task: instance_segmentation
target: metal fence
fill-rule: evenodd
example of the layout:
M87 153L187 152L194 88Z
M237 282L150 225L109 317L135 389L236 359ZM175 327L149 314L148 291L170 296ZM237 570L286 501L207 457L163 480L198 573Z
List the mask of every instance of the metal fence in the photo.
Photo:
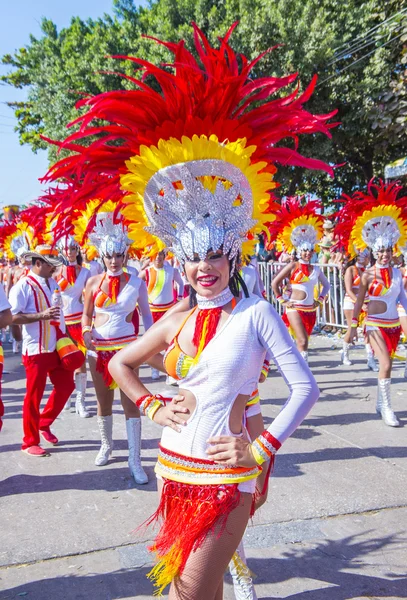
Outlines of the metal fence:
M322 307L317 310L317 326L322 327L326 325L343 328L347 328L342 309L345 290L341 269L337 264L318 264L324 274L330 283L330 289L327 300ZM286 266L286 263L270 262L259 262L258 264L261 278L264 284L266 295L268 300L281 315L283 309L280 303L276 301L272 291L271 283L276 274Z

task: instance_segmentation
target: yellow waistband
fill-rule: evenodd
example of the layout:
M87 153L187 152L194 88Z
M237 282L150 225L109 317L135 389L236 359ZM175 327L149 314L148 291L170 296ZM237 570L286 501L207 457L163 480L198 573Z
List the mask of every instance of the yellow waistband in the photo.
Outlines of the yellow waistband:
M256 478L261 473L261 468L257 466L249 468L218 464L210 460L200 459L179 454L168 450L160 445L159 447L158 460L155 469L156 474L164 478L183 483L199 485L213 485L239 483Z

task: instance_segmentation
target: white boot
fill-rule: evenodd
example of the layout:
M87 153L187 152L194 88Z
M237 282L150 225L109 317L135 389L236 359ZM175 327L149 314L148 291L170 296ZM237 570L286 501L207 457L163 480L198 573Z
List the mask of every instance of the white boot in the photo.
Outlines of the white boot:
M157 380L160 379L160 371L157 369L151 368L151 377L153 380Z
M349 351L351 346L352 345L344 341L343 344L343 349L341 355L342 364L346 366L351 366L352 364L349 357Z
M101 447L95 461L95 466L102 466L106 465L112 452L113 448L112 430L113 422L113 418L112 414L107 416L98 416L97 419L100 432L101 436Z
M90 413L86 409L85 399L86 395L87 375L86 373L75 373L75 387L76 391L75 410L76 414L83 418L87 418L90 417Z
M20 342L15 340L13 340L12 350L13 354L18 354L20 351Z
M241 541L235 553L237 556L237 561L235 555L234 556L229 564L229 570L233 580L234 595L236 600L257 600L257 596L253 584L250 572L246 563L246 559L244 551L243 542Z
M304 359L307 364L308 364L308 351L301 351L300 353L301 355Z
M375 372L379 372L379 369L376 363L371 345L368 343L365 344L367 360L367 365L369 369Z
M377 399L376 410L381 416L385 424L391 427L396 427L400 426L400 422L398 420L391 407L391 397L390 393L391 379L390 378L386 379L378 379L378 394Z
M128 464L131 474L137 484L144 484L148 483L148 478L141 465L141 418L130 418L126 420L127 439L128 438L129 455Z

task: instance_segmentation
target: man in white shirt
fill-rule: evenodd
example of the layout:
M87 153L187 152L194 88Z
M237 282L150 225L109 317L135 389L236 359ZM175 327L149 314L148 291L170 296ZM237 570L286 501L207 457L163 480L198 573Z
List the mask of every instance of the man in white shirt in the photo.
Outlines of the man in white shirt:
M41 245L32 252L27 253L27 257L32 259L32 268L30 273L18 281L11 291L9 299L14 323L23 326L23 363L25 367L27 379L26 392L23 407L23 427L24 433L22 450L31 456L42 457L48 454L40 445L40 434L49 444L56 445L59 441L49 428L59 414L74 389L74 373L63 368L56 349L56 324L64 331L63 313L58 306L52 306L53 293L59 288L52 276L58 266L63 265L63 258L51 246ZM44 408L40 414L40 406L47 380L48 375L54 388Z
M3 287L0 284L0 329L5 328L10 325L12 321L12 317L10 309L11 307L8 301ZM3 372L3 361L4 363L3 349L0 341L0 432L2 428L2 418L4 414L4 406L1 397L1 380Z

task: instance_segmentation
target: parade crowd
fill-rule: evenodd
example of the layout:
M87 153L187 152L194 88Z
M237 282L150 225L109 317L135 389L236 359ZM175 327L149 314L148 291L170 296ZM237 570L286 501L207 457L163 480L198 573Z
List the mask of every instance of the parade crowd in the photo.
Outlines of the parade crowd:
M257 101L286 86L285 79L266 78L259 83L258 98L245 59L240 67L226 35L219 49L214 49L195 26L195 41L202 65L180 43L169 45L176 57L174 75L145 62L145 75L154 75L160 86L160 94L144 80L128 90L80 100L79 130L57 145L74 153L59 160L43 179L47 192L31 207L6 213L0 231L1 250L0 326L22 358L27 380L23 409L23 453L41 459L58 440L52 427L59 414L74 402L77 418L91 417L86 398L88 370L95 389L101 445L94 462L99 468L109 463L113 449L113 399L117 387L126 421L129 469L137 486L148 482L142 463L142 419L148 417L163 427L155 469L160 503L150 522L158 519L161 525L152 547L157 562L149 575L160 593L170 584L169 599L222 600L223 574L229 565L237 600L257 598L245 561L242 538L250 516L264 503L276 453L318 400L319 390L308 364L310 336L315 326L317 310L327 302L331 284L320 265L340 264L346 292L342 308L346 325L341 359L344 369L351 364L351 348L359 329L365 340L367 367L379 374L376 409L385 425L396 428L400 423L391 406L391 368L402 330L407 335L407 310L405 256L407 252L407 201L399 185L371 181L366 189L340 198L340 209L326 220L320 200L308 197L276 197L276 162L334 173L330 166L276 144L287 137L319 132L331 136L331 115L314 115L303 109L315 83L304 93L255 105ZM259 384L265 380L272 362L288 386L287 402L267 429L262 418ZM266 299L257 264L259 257L282 263L272 282L272 297L283 306L282 319ZM164 376L174 392L167 397L149 392L149 379L140 377L139 368L149 364L152 381ZM7 414L0 400L0 424L7 428ZM42 406L47 377L54 388Z

